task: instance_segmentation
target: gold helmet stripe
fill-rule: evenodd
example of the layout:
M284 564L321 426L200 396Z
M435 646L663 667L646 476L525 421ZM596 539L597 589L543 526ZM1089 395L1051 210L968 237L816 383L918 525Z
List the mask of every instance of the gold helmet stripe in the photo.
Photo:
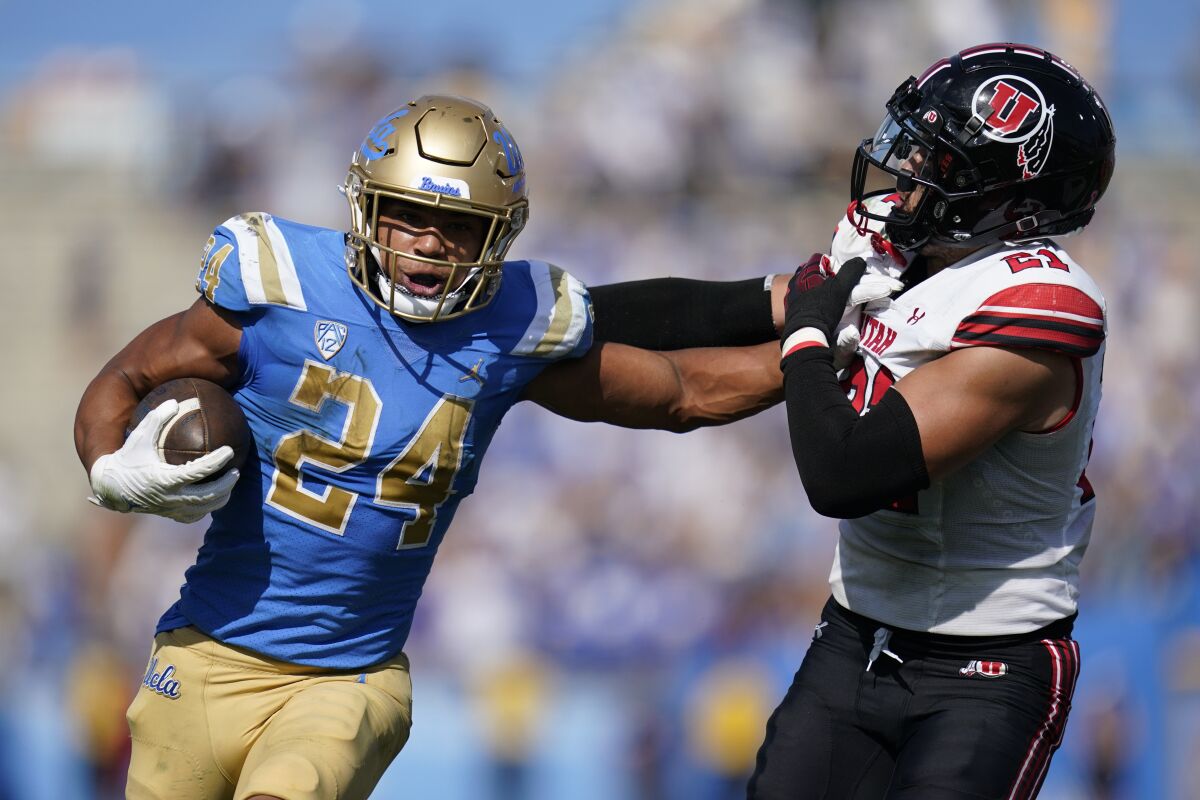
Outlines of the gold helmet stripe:
M255 212L237 216L223 224L234 233L238 244L242 282L248 301L253 304L272 304L307 310L298 275L287 243L270 214Z
M559 357L568 354L577 346L586 328L588 311L585 286L568 273L554 265L539 261L530 261L530 273L538 298L538 307L535 317L517 347L513 349L514 354L545 358Z

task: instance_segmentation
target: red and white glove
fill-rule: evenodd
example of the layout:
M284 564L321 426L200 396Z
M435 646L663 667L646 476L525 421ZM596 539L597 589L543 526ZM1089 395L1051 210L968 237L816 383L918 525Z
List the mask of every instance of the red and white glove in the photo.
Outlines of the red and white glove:
M167 400L149 412L116 452L100 456L89 471L93 496L88 499L98 506L121 512L152 513L182 522L193 522L225 505L239 476L236 468L210 481L200 482L223 468L233 456L233 450L226 445L182 465L169 465L160 458L158 443L164 429L180 412L177 400Z
M831 260L839 266L852 258L859 257L867 261L867 273L879 273L898 279L902 276L913 254L902 251L887 239L884 222L867 218L859 213L858 202L851 202L836 228L830 250ZM864 203L872 212L885 216L891 205L879 197L869 197Z

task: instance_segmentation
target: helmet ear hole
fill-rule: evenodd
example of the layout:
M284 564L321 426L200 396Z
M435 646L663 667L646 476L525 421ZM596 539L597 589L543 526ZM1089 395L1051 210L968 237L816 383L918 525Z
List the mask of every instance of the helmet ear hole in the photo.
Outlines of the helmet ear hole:
M955 188L961 189L965 188L974 183L979 183L979 176L977 171L972 169L965 169L957 172L954 179Z

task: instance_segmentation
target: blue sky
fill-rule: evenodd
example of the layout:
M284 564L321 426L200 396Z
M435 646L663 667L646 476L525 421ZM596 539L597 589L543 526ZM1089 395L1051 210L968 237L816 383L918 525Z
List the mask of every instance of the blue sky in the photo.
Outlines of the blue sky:
M168 88L213 85L237 73L281 73L296 45L296 21L327 13L303 40L311 46L327 45L343 53L355 40L338 39L338 21L358 20L360 36L368 37L375 49L395 53L394 74L415 75L474 56L497 68L500 75L530 88L554 70L566 52L612 28L630 7L654 0L429 0L422 2L385 2L381 0L216 0L185 4L139 0L38 2L27 0L0 0L0 94L28 75L52 52L73 48L89 51L125 47ZM1139 145L1155 152L1191 152L1195 147L1173 132L1191 127L1198 114L1193 86L1200 81L1200 58L1194 46L1200 29L1200 4L1192 0L1110 0L1113 16L1112 75L1104 91L1125 145ZM695 0L697 13L703 13L703 0Z
M545 0L497 2L486 0L434 0L430 2L407 2L311 0L206 0L200 3L168 3L137 0L107 3L76 0L54 3L0 0L0 89L28 74L44 56L56 49L77 47L83 49L127 47L139 54L145 63L169 83L219 80L235 72L273 68L284 62L294 19L313 14L315 9L332 8L342 20L357 15L371 40L391 46L406 63L463 57L477 47L506 73L523 80L533 80L565 50L612 25L632 0Z
M237 69L277 64L293 17L315 8L358 9L373 39L395 43L397 50L427 58L444 57L480 44L506 69L523 77L533 77L567 48L609 26L634 0L428 0L424 2L387 2L379 0L213 0L190 4L127 0L106 3L84 0L43 3L20 0L0 0L0 80L6 83L26 72L54 48L77 46L84 48L127 46L142 54L167 80L219 77ZM1200 6L1191 0L1113 0L1116 58L1123 72L1161 79L1176 73L1192 53Z

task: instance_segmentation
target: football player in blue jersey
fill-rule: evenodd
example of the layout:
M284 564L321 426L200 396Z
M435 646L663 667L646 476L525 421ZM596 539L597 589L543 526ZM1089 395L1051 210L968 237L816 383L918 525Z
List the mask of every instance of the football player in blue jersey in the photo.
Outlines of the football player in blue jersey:
M750 345L776 338L771 296L761 279L720 286L671 279L605 287L592 299L583 284L551 263L504 260L528 213L523 156L491 109L463 98L426 95L377 122L354 156L343 188L352 215L349 232L315 228L256 212L218 225L205 250L196 288L201 295L188 309L151 325L103 367L80 400L74 436L97 503L114 510L153 513L188 522L212 513L212 523L176 603L161 617L143 684L128 712L133 744L127 791L131 798L365 798L405 742L410 729L411 687L403 646L431 563L458 505L474 488L481 459L507 409L525 399L570 418L676 431L729 422L760 411L782 399L777 343ZM213 380L230 390L249 421L255 446L243 467L214 477L233 456L226 446L182 466L159 460L154 441L180 410L175 400L159 405L126 437L125 426L138 399L166 380L189 376ZM658 317L630 313L640 303L654 303ZM655 345L672 353L641 349L615 340ZM747 346L674 350L715 343Z

